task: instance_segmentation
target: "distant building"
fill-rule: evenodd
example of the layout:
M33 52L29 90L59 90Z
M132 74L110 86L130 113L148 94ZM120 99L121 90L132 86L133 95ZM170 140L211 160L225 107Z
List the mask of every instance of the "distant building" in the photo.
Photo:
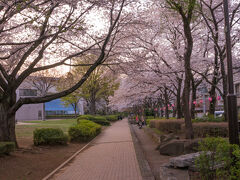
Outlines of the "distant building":
M210 104L212 100L212 97L209 96L208 90L206 85L201 85L197 90L197 98L195 102L195 110L197 117L201 117L204 115L204 111L206 113L208 113ZM216 100L215 111L223 111L224 107L224 102L222 97L216 91Z
M65 115L74 114L75 112L72 106L71 105L67 107L64 106L62 101L60 100L62 99L56 99L54 100L53 100L49 102L45 103L45 112L46 116L51 115ZM77 114L82 114L80 115L84 114L83 111L83 103L81 99L78 104L77 110Z
M62 99L57 99L52 101L44 103L32 104L28 104L21 106L17 112L16 113L16 121L33 120L42 120L43 118L44 110L45 108L45 115L59 115L70 114L74 114L74 110L72 106L66 107L64 106L62 101L60 100ZM30 85L29 83L25 82L24 81L16 91L17 96L17 100L21 97L35 97L39 96L38 90ZM78 105L78 114L84 114L83 105L83 101L81 100ZM56 92L55 88L50 89L52 92Z

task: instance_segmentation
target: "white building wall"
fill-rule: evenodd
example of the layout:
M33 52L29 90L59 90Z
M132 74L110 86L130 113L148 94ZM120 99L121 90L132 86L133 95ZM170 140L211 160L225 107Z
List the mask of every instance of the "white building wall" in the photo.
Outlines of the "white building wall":
M34 120L41 120L42 118L42 104L29 104L27 105L23 105L16 113L16 119L17 121Z
M18 109L18 111L16 113L16 118L15 116L16 121L34 120L37 120L42 119L43 113L43 103L38 103L40 104L30 104L24 105ZM19 88L18 88L16 92L17 97L17 101L20 97L19 92L19 89L35 89L31 87L26 83L22 83Z

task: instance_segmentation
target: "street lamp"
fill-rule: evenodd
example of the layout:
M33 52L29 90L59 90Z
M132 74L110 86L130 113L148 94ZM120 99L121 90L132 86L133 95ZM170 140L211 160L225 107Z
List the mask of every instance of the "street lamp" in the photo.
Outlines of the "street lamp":
M235 94L234 93L233 75L232 66L232 61L231 42L230 30L229 17L228 4L228 0L223 0L224 11L225 27L226 47L227 62L228 86L227 105L227 115L229 130L229 142L232 144L239 144L238 124L237 109L237 99Z

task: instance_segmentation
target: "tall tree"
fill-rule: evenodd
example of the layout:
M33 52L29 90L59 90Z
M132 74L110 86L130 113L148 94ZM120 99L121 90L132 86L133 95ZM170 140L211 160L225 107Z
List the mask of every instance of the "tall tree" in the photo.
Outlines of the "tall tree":
M190 86L192 77L191 66L191 58L193 47L193 41L191 28L191 24L194 17L194 11L196 4L196 0L178 1L170 0L166 0L166 1L172 10L173 8L181 17L183 23L184 35L186 39L185 43L184 62L185 75L184 86L183 104L184 106L184 115L186 130L186 139L190 139L194 138L194 135L192 125L190 109L189 105L190 93Z
M109 97L114 95L114 92L118 89L119 85L119 83L115 80L117 80L117 76L104 64L103 66L100 66L95 69L79 90L78 96L83 98L87 103L88 107L89 105L89 110L90 114L96 114L96 103L98 103L103 100L103 101L107 102L109 101ZM75 67L72 72L74 76L78 76L83 74L87 71L88 67L80 66L79 67ZM85 58L89 60L84 60L85 62L87 61L90 65L95 58L95 55L88 55L83 58ZM79 60L81 61L77 60L75 66L83 61L83 59Z
M125 0L117 1L91 1L85 0L81 1L35 0L28 1L22 0L17 1L13 0L5 0L0 2L1 9L0 20L0 34L1 38L0 47L1 52L0 59L1 59L0 66L0 141L16 141L15 126L15 112L24 104L41 103L65 96L73 92L83 84L97 66L103 63L107 55L111 50L111 45L116 43L114 38L118 32L116 27L120 27L119 20L125 5ZM25 79L32 74L41 71L54 68L66 64L68 60L74 57L82 55L94 48L97 55L95 60L77 83L72 87L61 92L41 97L35 97L21 98L16 101L16 90ZM102 31L100 36L96 36L95 30L90 27L86 20L89 14L97 10L104 12L108 20L106 26ZM44 65L43 61L49 62Z

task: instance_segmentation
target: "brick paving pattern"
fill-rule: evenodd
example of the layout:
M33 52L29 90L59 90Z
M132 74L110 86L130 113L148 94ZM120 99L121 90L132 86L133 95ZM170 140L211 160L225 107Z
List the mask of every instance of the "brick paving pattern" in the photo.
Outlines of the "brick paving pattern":
M141 174L137 160L132 139L128 125L127 120L125 119L115 123L100 134L90 146L90 147L81 153L68 165L59 171L52 179L57 180L142 180Z

